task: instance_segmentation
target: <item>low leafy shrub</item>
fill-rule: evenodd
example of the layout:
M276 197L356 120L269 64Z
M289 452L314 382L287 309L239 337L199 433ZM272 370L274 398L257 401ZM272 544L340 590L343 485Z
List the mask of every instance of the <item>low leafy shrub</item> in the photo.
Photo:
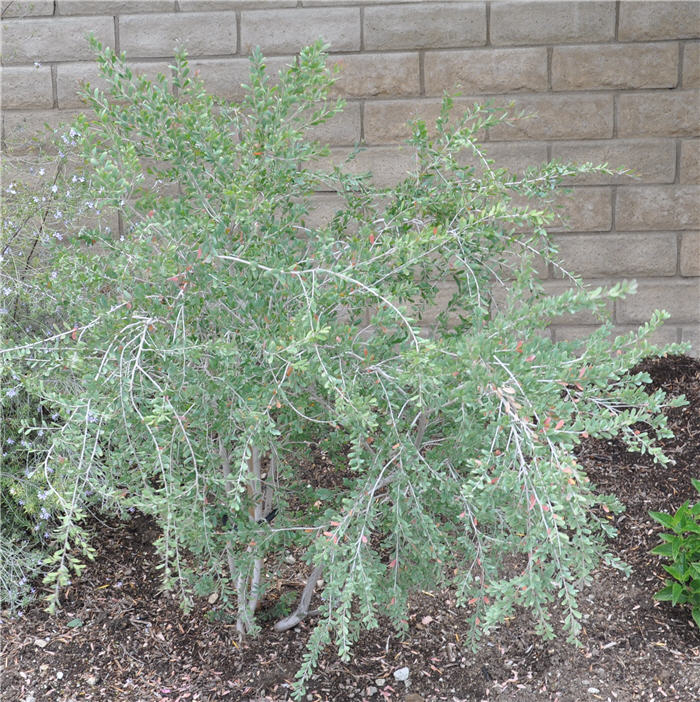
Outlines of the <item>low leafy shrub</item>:
M650 512L650 516L670 531L660 535L663 542L650 552L670 560L672 564L663 566L667 573L674 579L666 582L664 587L655 594L655 599L662 601L670 601L672 605L689 604L694 621L700 628L700 500L692 505L686 500L673 515L660 512ZM692 483L700 496L700 480L693 479Z
M42 559L48 555L54 518L59 502L47 476L41 469L42 456L49 446L48 435L57 418L41 401L40 395L28 392L19 367L3 361L0 365L0 514L0 551L0 601L12 611L25 605L31 592L30 583L38 574ZM6 160L0 211L0 346L4 351L50 333L52 323L61 322L60 317L49 319L45 313L45 301L51 297L50 289L38 281L47 263L50 239L62 238L61 221L71 208L71 198L57 194L63 158L38 152L11 165Z
M59 416L42 459L61 512L49 583L51 604L90 548L80 520L93 502L122 515L136 508L154 517L163 531L157 543L165 586L178 589L185 607L204 595L233 614L240 637L256 631L255 610L288 548L303 553L311 572L297 607L275 625L281 631L308 617L314 588L323 579L322 599L295 694L300 695L322 649L333 641L345 659L363 627L377 627L382 613L402 632L410 591L452 584L474 641L521 605L532 610L539 632L551 637L553 612L574 639L580 628L577 592L600 560L625 567L605 550L605 538L615 532L595 507L622 509L615 498L598 495L573 455L582 436L621 437L630 448L667 460L647 433L632 428L643 421L657 437L667 436L663 392L644 393L645 377L629 371L644 356L662 352L647 341L666 315L658 312L644 327L610 341L606 304L633 291L631 282L591 290L564 270L572 288L558 297L547 296L535 272L539 261L563 270L545 227L553 218L546 201L564 178L607 168L550 163L517 175L497 167L476 137L508 116L481 106L455 117L448 97L434 126L417 120L408 146L415 154L414 168L395 187L383 188L340 167L322 167L328 152L313 136L343 105L327 97L333 81L319 44L303 50L295 63L271 81L259 52L254 54L247 96L240 105L215 100L192 78L184 55L177 55L171 79L138 77L108 48L98 58L110 92L88 91L85 96L96 117L75 122L71 135L79 162L71 166L93 208L118 210L123 229L85 228L53 251L47 316L65 321L53 334L14 345L0 356L28 390ZM601 329L579 343L553 343L544 331L555 317L586 309L601 319ZM311 481L299 467L310 446L320 446L335 463L334 479ZM338 193L338 208L326 223L313 224L313 193L319 189Z

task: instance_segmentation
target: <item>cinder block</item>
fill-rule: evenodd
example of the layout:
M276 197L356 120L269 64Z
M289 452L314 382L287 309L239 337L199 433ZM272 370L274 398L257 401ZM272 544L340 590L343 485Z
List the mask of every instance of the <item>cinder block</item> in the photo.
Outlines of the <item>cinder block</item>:
M171 0L57 0L57 15L116 15L130 13L143 13L175 11L175 3Z
M613 98L610 94L594 94L584 95L562 95L558 94L523 96L513 96L512 101L515 105L507 111L512 115L516 115L523 110L528 117L524 119L513 118L490 129L489 138L497 141L526 139L542 140L611 138L613 133ZM496 106L506 107L511 99L499 98L493 101Z
M626 0L620 3L618 37L619 41L634 41L691 38L697 38L700 33L700 4L695 0L689 0L679 1L675 0L651 1Z
M486 44L486 11L484 2L424 2L395 6L366 7L364 13L364 48L381 50L404 49L421 49L476 46Z
M453 2L458 0L408 0L408 3L404 0L360 0L357 4L361 4L366 6L373 5L382 5L405 4L418 2L433 3L438 2L445 5L445 2ZM304 7L327 7L354 4L355 0L299 0L298 4Z
M689 42L684 45L683 53L682 84L683 88L700 88L700 42Z
M504 253L502 263L495 269L501 280L513 280L522 263L521 259L523 255L524 251L523 247L526 236L522 239L516 236L510 247L510 249ZM540 281L549 278L549 266L545 259L540 256L531 257L531 265L533 266L535 275ZM532 253L529 249L527 253Z
M0 73L2 88L2 109L43 108L51 108L53 104L51 69L48 65L37 67L5 67Z
M262 10L243 11L241 15L241 51L248 54L256 45L266 54L284 54L295 53L305 46L321 38L330 44L330 51L356 51L360 49L360 7L340 7L336 8L302 9L283 9L273 12Z
M680 176L679 179L681 183L700 185L700 140L695 140L685 140L681 142Z
M55 159L47 158L28 158L24 155L9 156L3 152L2 167L2 187L6 188L9 183L14 183L38 192L49 178L53 181L56 171ZM39 168L44 168L45 172L43 176L39 173Z
M38 62L65 61L87 59L94 60L94 54L86 38L88 34L92 34L104 45L114 48L114 24L111 17L66 17L45 19L11 19L2 22L2 63L6 65Z
M69 110L65 111L53 110L40 110L22 111L9 110L3 112L4 141L8 152L17 153L32 151L38 146L46 148L52 145L52 133L48 130L54 130L63 125L69 125L83 110Z
M333 193L322 193L311 196L309 212L304 220L304 225L310 229L317 229L328 225L338 210L343 208L344 200L339 196Z
M555 325L595 325L601 322L591 311L582 310L576 312L566 313L551 320ZM570 283L560 280L542 280L542 286L545 294L549 296L557 296L562 294L573 287ZM502 309L506 300L508 288L508 282L505 287L499 284L494 285L492 290L494 311ZM611 286L611 281L598 280L586 285L591 288ZM604 307L604 313L612 317L614 310L614 305L612 301L606 301ZM526 295L525 303L532 296Z
M352 0L299 0L299 4L304 7L325 7L338 6L352 4ZM362 0L362 5L382 5L395 4L398 2L404 3L404 0ZM427 2L436 2L436 0L424 0ZM410 0L410 2L414 2L417 0ZM452 0L446 0L449 2Z
M182 13L138 15L124 15L119 17L120 46L129 58L142 57L172 57L176 48L185 48L190 56L195 56L236 53L237 47L237 37L236 13L232 12L212 12L210 13Z
M547 162L547 144L534 142L487 142L479 145L481 152L489 159L494 161L493 168L504 168L515 174L521 174L528 168L532 166L539 166ZM482 171L484 167L481 157L470 150L463 150L457 157L458 162L464 165L474 165L478 173Z
M495 45L549 44L608 41L614 38L615 26L615 3L607 1L597 2L533 2L509 1L491 3L490 26L491 43Z
M348 148L336 148L331 150L330 156L313 164L312 167L321 171L330 171L335 165L340 166L343 172L356 175L363 174L368 172L372 173L374 184L379 187L388 187L393 186L408 176L409 172L415 172L417 166L414 148L408 147L371 147L361 151L350 161L346 160L353 150Z
M92 230L99 229L105 234L109 232L117 235L119 231L119 220L117 212L112 207L101 211L98 215L97 210L90 210L80 217L68 223L64 222L47 222L48 227L59 232L63 235L65 241L69 240L76 235L82 230ZM108 251L104 251L105 255L109 255Z
M680 275L687 277L700 276L700 231L689 231L683 233L681 237L680 254Z
M595 325L601 323L597 316L588 310L582 310L572 313L566 313L560 316L553 318L552 321L555 325ZM560 295L573 287L570 283L563 281L543 281L542 285L545 291L549 295ZM598 287L610 287L617 281L605 280L596 280L592 282L585 281L585 286L590 289L594 289ZM611 318L614 311L614 304L612 300L605 300L604 313L610 314Z
M437 284L436 298L432 306L424 309L420 321L423 333L427 334L435 323L440 312L445 311L451 299L458 290L457 285L451 280L445 280ZM492 290L491 305L491 314L495 315L503 306L506 300L509 284L507 277L505 287L495 282ZM455 311L449 311L447 317L448 328L454 328L459 322L459 314ZM538 330L533 333L543 337L550 338L550 332L546 330ZM409 313L416 319L418 309L409 307Z
M251 63L246 57L238 59L192 59L189 63L191 74L201 79L208 93L227 100L237 100L242 98L245 93L241 84L249 84ZM272 57L265 60L267 74L270 78L272 84L276 84L278 80L277 74L294 63L294 57Z
M456 283L452 280L440 281L436 286L436 291L434 304L421 310L415 305L409 306L408 311L409 315L415 319L419 319L421 326L427 333L434 324L436 324L439 313L447 311L447 306L453 297L458 291ZM449 328L453 328L459 321L459 317L456 311L451 311L447 313L447 323Z
M60 109L79 107L85 104L78 93L88 83L92 89L97 88L104 91L108 89L108 85L99 72L97 64L93 62L82 62L80 63L62 63L57 65L57 91L58 105ZM129 67L137 74L144 75L153 81L159 73L169 79L172 72L167 62L147 63L130 63Z
M602 164L607 163L610 168L625 168L631 171L638 180L634 182L655 183L670 183L674 181L675 171L676 145L673 139L615 139L615 140L558 142L552 145L552 158L556 160L581 164L585 163ZM633 182L631 176L609 176L598 174L591 174L566 181L585 185Z
M340 70L332 90L334 94L346 97L391 97L416 95L420 93L419 64L418 53L366 53L362 54L350 54L330 57L329 66L338 66Z
M519 91L547 91L547 49L542 47L519 49L490 49L431 51L426 53L424 60L425 90L427 95L442 95L444 91L453 93L456 87L468 93L499 93Z
M661 346L678 343L679 332L679 328L673 324L670 320L658 328L647 337L649 342L656 345ZM637 331L639 327L635 325L630 326L616 325L614 329L613 336L614 337L626 334L632 331ZM651 310L645 320L646 322L651 316Z
M574 272L585 278L600 278L670 276L676 274L677 250L675 231L662 233L624 234L569 234L556 236L555 241L565 270Z
M700 357L700 325L694 325L684 324L681 333L682 342L691 344L691 349L688 354L697 358Z
M402 142L410 136L411 131L406 122L417 119L424 119L430 131L434 133L435 121L440 114L441 100L430 99L400 100L381 100L366 102L364 110L364 139L369 144L389 144ZM467 99L460 99L455 101L455 113L459 112L460 105L464 110L467 106Z
M294 7L298 4L296 0L179 0L180 10L184 12L197 11L218 11L252 9L259 9L263 8L267 9L289 7Z
M599 327L595 326L582 326L578 325L570 326L561 326L557 325L553 329L556 342L569 341L582 341L588 338ZM648 339L651 343L662 346L677 342L678 331L676 326L663 325L649 335ZM616 325L608 337L611 341L617 337L638 329L638 326L633 326ZM651 312L647 316L646 321L650 316Z
M659 92L624 94L619 95L618 112L618 136L695 136L700 134L700 93L692 90L680 90L667 93Z
M659 281L643 280L638 282L638 293L623 300L617 300L616 321L620 323L640 323L647 320L653 310L660 309L665 310L671 314L668 324L689 322L696 323L700 320L700 278L689 279L663 280Z
M0 8L2 19L29 17L53 15L54 9L54 0L3 0L0 4Z
M317 139L322 143L334 146L354 146L360 142L360 104L356 102L350 102L345 105L344 110L325 123L312 128L308 132L308 139Z
M454 99L453 120L468 109L472 110L475 104L485 104L488 99L497 110L507 114L507 119L489 130L489 142L487 150L493 150L500 141L515 140L535 140L575 138L594 138L587 135L612 136L612 97L607 95L579 96L545 95L539 96L529 95L489 99L484 97L462 97ZM441 101L433 98L416 100L385 100L368 102L365 106L365 137L368 143L394 143L402 141L410 135L408 120L425 119L429 133L435 134L435 122L440 113ZM478 138L485 139L483 132ZM522 111L524 117L518 117Z
M589 90L612 89L675 88L678 80L678 44L674 42L663 43L596 45L554 47L552 57L552 89L557 90Z
M551 205L547 206L556 214L556 219L548 228L551 232L564 231L570 232L577 231L587 232L598 231L610 231L612 224L612 194L609 187L580 187L568 193L562 192L556 194ZM536 208L540 205L535 201L532 206Z
M628 186L618 188L616 203L616 229L620 231L679 230L700 228L700 187L691 185L679 186L663 185L661 186Z

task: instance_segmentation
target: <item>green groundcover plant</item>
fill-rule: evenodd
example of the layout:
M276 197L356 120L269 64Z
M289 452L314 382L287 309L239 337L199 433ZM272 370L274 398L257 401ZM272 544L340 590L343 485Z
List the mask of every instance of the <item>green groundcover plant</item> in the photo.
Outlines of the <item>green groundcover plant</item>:
M457 116L448 97L434 126L416 120L407 146L415 155L414 167L395 187L383 188L340 167L323 167L328 150L313 137L343 106L328 97L333 80L320 43L303 50L294 64L271 79L260 54L254 53L246 98L234 104L209 97L178 54L170 76L151 81L132 74L123 57L96 46L108 92L89 89L84 96L95 117L79 119L62 139L66 161L56 185L74 219L45 241L45 264L32 274L41 318L53 321L50 334L38 325L16 328L1 352L4 402L24 393L39 408L17 420L26 443L4 476L3 491L34 520L45 502L50 513L52 553L45 567L49 604L92 552L82 519L93 506L125 516L135 509L153 516L163 530L157 545L164 587L177 589L185 607L205 595L233 617L240 637L257 631L255 611L279 563L291 546L306 555L308 582L295 609L274 625L280 632L313 615L314 625L295 692L299 696L323 648L332 642L346 659L362 628L376 627L381 612L404 632L408 596L413 589L454 585L473 641L522 606L532 611L538 631L549 637L561 621L572 639L581 628L577 594L599 561L625 567L605 551L605 538L615 533L606 514L622 508L615 498L598 495L573 455L582 436L621 437L630 448L667 461L651 438L667 436L663 392L645 393L646 374L629 372L642 357L659 352L647 340L666 315L657 312L643 328L611 340L606 306L634 290L630 282L591 290L562 268L545 227L553 218L546 201L564 178L608 168L550 163L518 175L497 167L477 139L508 115L479 106ZM601 328L584 341L553 343L544 331L556 317L586 309L601 319ZM339 479L321 487L306 482L298 468L313 446L320 446L337 465ZM546 296L535 270L543 261L564 275L572 287L560 296ZM313 192L336 191L338 210L325 224L312 224ZM95 211L118 213L120 230L80 225L80 217ZM322 578L322 603L310 613L312 594Z
M683 604L690 605L692 616L697 626L700 627L700 500L692 505L686 500L673 515L659 512L650 512L651 517L670 531L661 535L662 543L652 549L651 553L662 556L670 560L672 564L662 566L674 580L666 582L664 587L654 595L656 600L669 601L672 605ZM700 480L693 479L692 483L700 496Z

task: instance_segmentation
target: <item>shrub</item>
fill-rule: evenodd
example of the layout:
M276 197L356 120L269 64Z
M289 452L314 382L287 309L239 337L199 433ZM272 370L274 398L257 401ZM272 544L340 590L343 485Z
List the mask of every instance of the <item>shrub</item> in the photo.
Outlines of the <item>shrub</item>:
M55 562L46 582L64 583L78 563L68 545L88 546L79 521L91 500L122 514L136 508L157 518L164 585L178 589L184 604L213 592L235 616L240 636L256 631L255 609L268 584L262 569L271 573L289 546L303 551L311 573L296 610L275 625L282 631L307 617L314 588L323 574L323 601L299 678L299 695L323 647L333 641L345 659L363 627L375 627L382 612L402 631L407 600L412 589L453 585L474 639L522 605L533 611L539 632L552 636L551 615L555 601L571 637L580 630L576 594L600 559L623 568L603 547L613 529L595 508L622 509L616 499L598 495L572 453L581 436L621 436L630 447L666 460L649 436L630 427L644 421L658 437L666 436L663 393L644 394L644 377L628 370L655 349L646 339L666 315L658 313L640 330L610 340L605 303L633 291L630 283L591 290L567 272L572 289L556 297L546 296L534 270L539 259L562 270L545 226L553 217L544 201L566 177L607 168L550 163L517 176L495 166L476 137L508 115L478 106L455 118L448 97L434 127L417 120L408 147L415 151L415 168L394 188L378 188L371 178L321 166L328 150L314 139L314 130L343 107L327 98L332 81L321 45L315 44L272 82L259 53L254 54L246 99L236 105L209 97L178 54L171 79L135 77L122 58L105 48L98 59L110 92L90 91L85 95L97 118L78 120L72 131L88 201L97 208L115 207L123 222L121 233L86 228L66 246L55 246L50 314L66 320L61 330L3 353L4 360L22 371L22 382L61 416L43 458L62 508ZM584 309L600 317L602 328L580 343L554 343L543 332L554 317ZM310 445L319 445L336 463L338 479L315 484L306 480L299 464ZM338 192L339 207L328 223L312 225L312 194L320 189ZM522 204L533 197L543 208Z
M20 366L0 362L0 443L2 459L0 466L0 551L0 601L13 610L25 605L32 590L30 584L39 571L42 557L46 556L58 499L41 467L41 456L49 446L48 435L58 418L41 400L40 395L29 392L20 374ZM39 281L48 260L49 240L62 237L61 231L73 204L70 195L58 194L57 182L62 178L63 158L45 153L35 154L3 163L5 174L3 196L0 200L0 347L7 350L50 333L52 323L61 323L60 317L48 318L45 314L45 302L51 298L50 290ZM50 271L47 277L50 285L52 278Z
M670 601L674 606L678 604L689 604L692 616L697 626L700 627L700 501L691 506L686 500L673 515L657 512L650 512L651 517L671 531L660 535L663 543L655 547L651 552L671 560L671 564L663 566L667 573L672 576L673 580L665 582L665 586L655 594L655 599L662 601ZM700 480L693 479L692 484L700 495Z

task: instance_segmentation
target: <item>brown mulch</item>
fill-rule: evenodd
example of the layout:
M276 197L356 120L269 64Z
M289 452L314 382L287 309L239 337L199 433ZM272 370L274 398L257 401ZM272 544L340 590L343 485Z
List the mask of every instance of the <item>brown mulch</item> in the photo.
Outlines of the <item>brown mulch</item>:
M686 702L700 698L700 636L686 609L652 601L652 594L660 588L664 573L660 560L648 552L658 541L659 526L648 515L648 510L673 511L685 500L697 499L689 479L700 476L700 361L682 356L645 361L643 365L653 378L652 388L661 387L672 395L685 394L690 404L667 413L676 438L664 441L665 451L676 463L662 469L647 457L628 453L618 441L587 440L580 450L580 460L601 492L616 494L628 508L614 519L619 532L610 549L634 568L630 579L605 566L597 571L593 585L580 593L585 628L580 649L566 643L563 638L544 642L534 634L527 614L518 615L492 634L475 655L464 645L463 612L455 608L450 593L420 593L412 600L409 635L402 641L387 627L363 633L348 664L341 663L330 650L323 659L309 691L308 700L405 700L411 702L494 700L506 702L604 700L624 702L662 700ZM138 515L128 523L95 520L97 559L65 593L63 610L51 617L38 604L13 621L3 617L1 628L2 701L83 700L125 701L180 700L286 701L310 631L308 624L278 635L267 621L259 637L237 646L233 623L206 616L216 609L205 601L185 616L173 596L161 592L152 543L158 532L149 519ZM287 576L267 598L268 608L283 591L300 590L304 578L291 564ZM395 681L393 672L405 666L411 671L407 683ZM273 618L264 608L260 616Z

